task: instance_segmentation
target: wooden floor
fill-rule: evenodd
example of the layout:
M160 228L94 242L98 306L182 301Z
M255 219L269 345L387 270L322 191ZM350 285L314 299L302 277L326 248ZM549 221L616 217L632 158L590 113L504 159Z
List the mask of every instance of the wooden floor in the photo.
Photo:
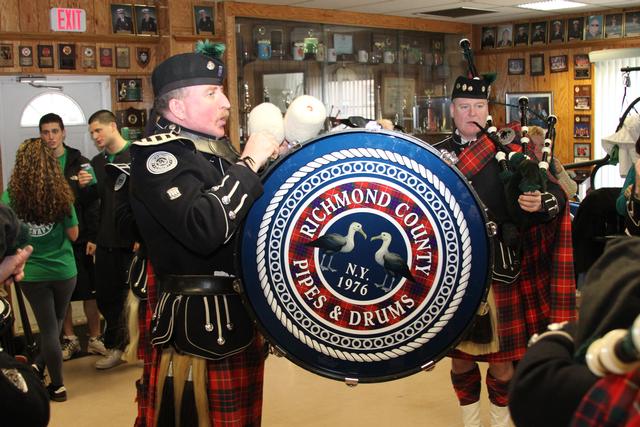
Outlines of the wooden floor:
M336 381L326 379L301 369L285 359L270 356L266 362L263 413L263 427L317 426L390 426L395 427L410 426L449 427L462 425L457 404L449 378L450 362L446 359L440 362L432 372L421 373L396 381L374 384L363 384L352 388ZM88 356L64 362L65 384L68 390L68 401L61 403L51 402L52 413L50 427L107 427L132 426L136 412L134 397L134 382L141 373L141 365L126 364L107 371L98 371L92 366L98 356ZM484 425L488 426L488 402L483 384L482 406ZM484 375L487 367L481 366Z

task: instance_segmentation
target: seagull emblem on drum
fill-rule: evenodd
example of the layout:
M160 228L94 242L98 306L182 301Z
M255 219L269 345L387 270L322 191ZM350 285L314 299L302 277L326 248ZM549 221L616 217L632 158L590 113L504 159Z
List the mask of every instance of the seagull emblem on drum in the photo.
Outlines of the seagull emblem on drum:
M359 233L366 239L367 237L360 223L356 222L350 224L346 237L336 233L331 233L323 235L312 241L305 244L308 246L317 247L322 253L322 257L320 263L321 270L335 272L338 271L331 267L331 263L335 254L338 253L349 253L355 248L355 233ZM325 255L330 255L329 261L327 266L324 266Z
M388 251L392 240L392 235L386 232L382 232L380 235L372 237L370 240L382 240L382 243L380 247L376 252L374 256L375 261L385 269L385 277L382 283L375 283L376 287L380 288L386 292L390 291L393 287L395 279L399 277L403 277L413 282L417 282L412 275L405 260L398 254ZM391 282L386 286L387 279Z

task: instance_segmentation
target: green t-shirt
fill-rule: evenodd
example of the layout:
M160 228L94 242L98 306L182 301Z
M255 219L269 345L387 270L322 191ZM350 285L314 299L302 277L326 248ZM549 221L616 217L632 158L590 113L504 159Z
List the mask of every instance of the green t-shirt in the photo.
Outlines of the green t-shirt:
M64 172L66 166L67 158L67 152L66 148L65 148L62 156L58 157L57 159L60 165L62 171Z
M42 225L27 223L29 230L28 244L32 245L34 249L24 268L25 281L38 281L61 280L69 279L77 275L77 270L72 245L66 234L66 229L79 224L74 207L71 204L71 215L61 222ZM0 200L6 204L11 205L9 194L5 189Z

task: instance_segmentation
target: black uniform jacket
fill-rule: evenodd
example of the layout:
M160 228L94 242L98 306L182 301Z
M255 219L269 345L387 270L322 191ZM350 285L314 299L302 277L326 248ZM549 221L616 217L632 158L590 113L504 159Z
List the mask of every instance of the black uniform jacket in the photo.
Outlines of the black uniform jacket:
M99 202L96 192L89 187L80 188L77 179L73 179L81 169L81 165L90 162L87 158L83 156L79 150L65 145L67 156L66 164L63 173L73 192L75 197L74 205L79 223L79 238L72 244L77 245L84 245L88 241L95 242L97 232L99 213Z
M220 271L233 274L233 245L230 241L254 201L263 191L258 175L248 168L242 165L208 161L203 154L197 151L192 141L168 134L160 134L137 142L132 146L131 187L133 211L156 272L160 274L189 275L205 275Z
M106 248L132 248L133 244L133 240L122 235L117 232L117 198L114 186L114 181L106 172L105 167L108 161L105 153L98 153L91 161L97 180L97 184L87 187L92 191L96 191L100 199L100 215L99 226L96 241L97 245ZM116 154L112 163L122 163L127 164L131 162L130 149L128 148Z

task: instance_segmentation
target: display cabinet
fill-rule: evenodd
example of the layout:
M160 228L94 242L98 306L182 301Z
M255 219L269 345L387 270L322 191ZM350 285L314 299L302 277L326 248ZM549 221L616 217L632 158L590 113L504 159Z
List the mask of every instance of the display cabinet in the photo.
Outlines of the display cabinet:
M448 94L456 77L464 72L463 58L458 47L458 42L465 34L466 26L452 23L440 23L432 25L434 31L427 30L422 20L396 17L387 19L404 29L378 27L386 17L380 15L370 19L359 19L355 26L345 22L357 16L352 14L348 18L335 16L325 17L325 23L243 16L237 16L233 21L236 76L235 86L239 113L237 130L241 142L246 135L246 117L253 107L264 101L274 102L284 112L292 100L303 93L315 96L323 101L330 116L342 118L360 116L370 119L388 118L406 131L430 142L439 141L451 128ZM283 8L279 11L305 10L298 8ZM307 13L297 13L293 16L306 17ZM374 26L362 25L368 21ZM372 15L357 15L366 18Z

